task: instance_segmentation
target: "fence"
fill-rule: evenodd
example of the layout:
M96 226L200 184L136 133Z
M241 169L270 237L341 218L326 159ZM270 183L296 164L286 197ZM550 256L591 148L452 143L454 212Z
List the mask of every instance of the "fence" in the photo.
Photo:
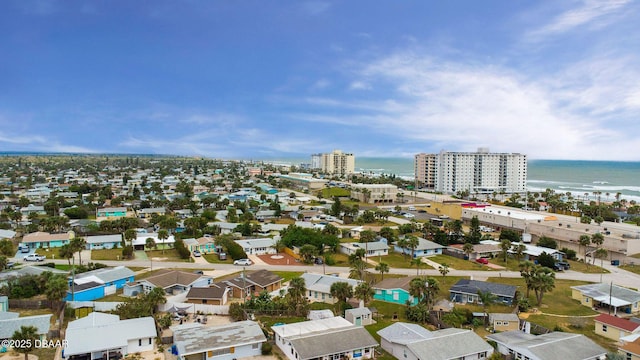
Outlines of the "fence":
M35 309L52 308L52 301L46 300L39 300L17 299L9 299L9 308Z
M170 303L168 302L159 306L159 311L165 312L169 310L173 307L183 310L185 312L192 314L198 313L218 315L229 315L229 305L217 305L199 304L182 302L180 303Z

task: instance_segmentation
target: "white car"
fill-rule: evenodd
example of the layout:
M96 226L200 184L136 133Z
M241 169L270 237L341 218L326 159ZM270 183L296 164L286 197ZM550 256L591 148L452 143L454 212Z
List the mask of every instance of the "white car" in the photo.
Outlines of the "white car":
M238 259L233 262L234 265L248 266L252 265L252 264L251 260L247 259Z
M38 255L34 253L27 255L22 259L25 261L36 261L38 262L43 261L47 258L44 256Z
M410 213L405 213L404 212L403 217L408 218L413 218L416 216Z

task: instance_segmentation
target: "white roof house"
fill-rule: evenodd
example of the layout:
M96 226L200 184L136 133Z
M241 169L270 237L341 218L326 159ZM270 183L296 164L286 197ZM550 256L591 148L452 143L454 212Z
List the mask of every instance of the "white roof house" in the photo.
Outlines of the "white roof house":
M119 316L97 312L93 312L83 318L70 322L66 331L67 346L64 350L64 357L87 354L92 358L101 358L104 353L125 355L138 352L153 350L156 336L157 336L154 317L146 317L134 319L120 320Z
M340 243L340 252L344 253L348 255L353 254L359 249L365 250L367 254L366 256L384 256L388 255L389 245L384 241L374 241L376 242L360 243Z
M19 331L22 326L32 326L36 327L38 335L45 338L49 331L50 325L51 314L40 315L20 317L19 313L11 312L2 312L0 318L0 339L11 339L15 331Z
M254 255L275 254L276 252L274 246L277 240L273 238L258 238L256 239L252 239L236 240L235 242L242 247L246 254L250 255Z

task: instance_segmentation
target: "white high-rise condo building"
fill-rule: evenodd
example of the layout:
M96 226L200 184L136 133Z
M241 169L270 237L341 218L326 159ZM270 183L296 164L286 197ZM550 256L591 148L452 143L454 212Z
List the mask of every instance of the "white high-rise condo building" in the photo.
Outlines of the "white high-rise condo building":
M509 194L526 192L527 166L527 160L526 155L517 153L490 153L488 148L479 148L477 152L456 152L442 151L437 154L419 154L415 156L414 170L417 184L439 192L453 194L463 191L468 191L470 195L479 194L505 193Z
M353 154L349 153L344 153L339 150L335 150L330 153L315 154L311 155L311 160L312 168L317 168L325 173L339 175L346 175L354 173L355 169L355 158Z

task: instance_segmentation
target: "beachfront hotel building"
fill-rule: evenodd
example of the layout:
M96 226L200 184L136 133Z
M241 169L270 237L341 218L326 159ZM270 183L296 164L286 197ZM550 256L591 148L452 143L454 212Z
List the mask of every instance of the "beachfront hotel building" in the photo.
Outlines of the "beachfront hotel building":
M477 152L458 152L442 151L437 154L419 154L415 155L414 169L415 177L418 184L436 191L448 194L454 194L460 191L467 191L471 194L512 193L526 193L527 165L526 155L517 153L490 153L488 148L479 148Z
M353 174L355 170L355 158L353 154L349 153L344 153L340 150L335 150L331 153L313 154L311 156L311 167L315 169L319 169L324 173L336 175L344 175Z

